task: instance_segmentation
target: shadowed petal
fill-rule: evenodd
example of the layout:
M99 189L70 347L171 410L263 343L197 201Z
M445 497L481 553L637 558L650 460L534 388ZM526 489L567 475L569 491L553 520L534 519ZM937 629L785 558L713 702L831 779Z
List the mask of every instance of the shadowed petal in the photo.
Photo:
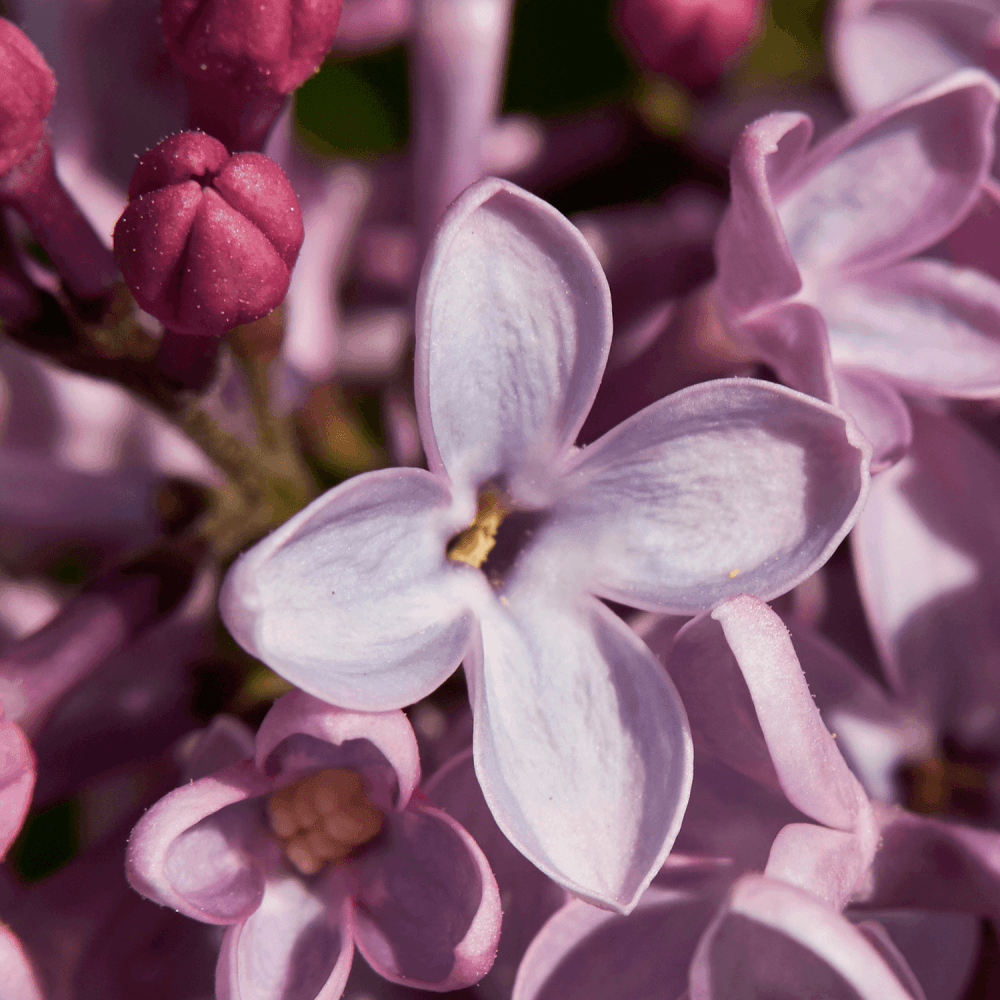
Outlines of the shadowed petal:
M29 808L35 783L36 773L35 757L28 739L20 727L0 716L0 861L5 856L11 844L19 832Z
M864 280L824 287L815 300L827 321L834 364L872 369L904 388L917 393L967 398L993 397L1000 392L1000 282L977 271L957 268L935 260L917 260L884 269Z
M626 916L614 915L573 900L548 921L528 950L518 974L512 1000L605 1000L614 996L634 1000L675 1000L686 988L689 962L701 935L718 905L718 895L667 891L653 887L646 891L634 910Z
M840 368L836 375L837 404L851 415L860 430L872 445L871 473L880 472L898 462L906 452L912 440L912 425L908 408L894 388L882 377L860 369Z
M381 839L349 864L360 887L353 892L355 903L354 921L357 945L373 968L392 982L441 991L461 988L480 980L493 963L500 931L501 910L499 892L485 856L468 833L446 813L424 804L413 804L405 812L390 816Z
M246 761L176 789L149 808L131 833L126 860L126 873L132 887L143 895L195 919L210 923L228 924L246 917L259 906L264 890L264 874L257 862L245 853L234 834L232 819L239 825L240 816L213 816L224 808L267 793L272 787L255 769L252 761Z
M691 783L691 744L686 718L675 689L646 646L605 606L586 596L570 607L555 604L543 581L510 593L508 614L497 604L482 622L485 663L467 661L474 707L474 749L477 775L496 822L516 847L544 872L570 890L606 907L628 911L663 862L680 824Z
M531 864L507 839L497 825L484 798L474 771L472 752L470 748L453 757L437 771L423 787L423 792L465 828L484 852L497 882L503 907L503 925L496 961L487 975L477 984L477 992L486 998L508 998L523 955L546 920L566 902L566 892Z
M737 882L729 899L701 940L692 963L690 1000L763 1000L779 995L795 996L798 1000L913 1000L875 948L851 923L811 894L765 877L747 876Z
M903 986L917 1000L928 1000L918 979L907 963L905 956L901 953L884 927L874 921L865 921L857 924L857 928L875 948Z
M276 701L263 720L256 739L256 762L261 771L270 776L281 774L286 780L290 773L326 767L351 767L365 780L367 795L381 808L404 809L420 779L420 765L416 739L409 721L402 712L360 713L334 707L300 691L292 691Z
M323 900L309 891L300 879L293 877L275 877L268 880L260 907L246 919L227 930L221 947L216 974L216 993L219 1000L339 1000L351 968L353 948L349 919L345 920L346 899Z
M299 687L316 696L345 707L366 711L396 708L413 703L433 690L453 671L464 656L472 627L469 606L476 585L486 586L481 575L445 558L447 539L471 521L474 510L455 510L443 482L420 469L392 469L356 477L319 498L240 558L226 575L219 603L226 624L242 646Z
M773 187L779 215L794 258L809 285L808 272L819 273L831 267L857 272L901 261L942 239L961 219L978 199L980 185L987 175L993 155L993 126L1000 89L990 76L975 70L964 70L904 100L855 119L820 143Z
M416 397L422 437L431 471L446 470L460 492L502 477L510 494L523 500L546 490L550 464L571 445L593 401L606 360L611 336L610 292L598 261L580 233L550 205L504 181L488 179L468 189L453 205L442 223L424 269L417 299Z
M783 387L747 379L726 379L694 386L651 405L572 458L563 495L554 507L547 539L539 535L537 547L555 546L579 583L610 599L644 609L690 615L738 593L752 593L766 600L786 592L824 563L860 513L867 486L868 445L839 410Z
M1000 493L1000 463L994 450L954 419L913 407L914 440L907 458L877 478L853 539L854 558L865 608L890 683L908 702L925 705L940 727L971 748L989 743L1000 733L1000 623L995 612L1000 595L1000 546L1000 513L994 500Z

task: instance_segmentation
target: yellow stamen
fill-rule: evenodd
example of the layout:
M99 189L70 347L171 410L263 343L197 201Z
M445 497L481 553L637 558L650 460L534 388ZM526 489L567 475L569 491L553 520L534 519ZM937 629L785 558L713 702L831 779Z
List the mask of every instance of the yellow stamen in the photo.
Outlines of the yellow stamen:
M939 758L931 758L905 768L905 775L908 780L907 804L913 811L925 814L937 814L955 811L955 798L965 795L986 796L988 789L988 776L984 771L967 764Z
M287 858L302 875L316 874L326 863L342 859L378 834L383 824L382 813L369 801L357 772L342 768L328 768L310 775L273 793L268 800L267 809L272 830L282 843Z
M504 518L509 512L496 494L486 489L479 497L476 517L472 524L452 540L447 547L447 557L455 561L461 561L479 569L486 560L496 543L496 534Z

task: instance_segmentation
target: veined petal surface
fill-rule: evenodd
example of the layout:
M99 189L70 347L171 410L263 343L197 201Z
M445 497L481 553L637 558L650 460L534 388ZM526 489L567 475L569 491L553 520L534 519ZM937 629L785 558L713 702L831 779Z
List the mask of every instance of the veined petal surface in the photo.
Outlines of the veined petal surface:
M1000 391L1000 282L975 270L961 269L935 260L918 260L887 268L864 279L826 286L817 292L816 302L827 321L834 364L871 369L905 389L921 394L971 398L995 397Z
M284 677L315 696L347 708L374 712L414 703L438 686L457 666L465 654L473 619L470 609L477 586L486 588L485 579L466 565L446 560L447 539L470 522L475 508L456 509L442 480L419 469L391 469L355 477L316 500L245 554L230 569L220 595L220 609L230 631L244 647Z
M543 585L521 586L482 614L483 658L467 662L473 698L475 764L483 793L501 830L537 867L571 891L605 907L628 911L664 860L680 824L691 783L692 751L686 716L673 685L646 646L618 617L589 595L560 606Z
M728 379L696 385L651 405L572 457L548 526L534 539L536 548L559 552L585 589L637 608L691 615L731 596L746 592L767 600L786 592L821 566L858 517L866 493L869 446L839 410L774 384L745 379Z
M422 275L417 302L416 397L422 438L431 471L446 470L458 490L477 488L491 479L502 479L508 492L524 502L545 491L551 465L573 442L594 399L607 356L611 334L610 293L601 266L579 231L550 205L506 182L490 178L469 188L450 209L438 231Z

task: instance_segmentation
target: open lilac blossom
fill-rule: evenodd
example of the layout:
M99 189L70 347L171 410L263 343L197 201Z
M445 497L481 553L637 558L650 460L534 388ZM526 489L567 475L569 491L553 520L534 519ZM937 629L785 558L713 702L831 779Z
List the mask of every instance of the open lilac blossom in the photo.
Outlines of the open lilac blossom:
M228 927L218 960L216 988L220 1000L283 998L294 985L298 996L336 999L344 988L355 944L375 970L391 981L438 990L459 988L479 980L492 964L501 922L497 886L482 852L459 824L414 793L419 780L418 746L402 712L364 714L332 708L298 691L279 698L259 728L254 757L178 788L150 809L132 832L127 861L129 880L139 892L192 918Z
M418 293L417 404L422 440L432 471L392 469L355 478L319 499L242 557L230 571L220 599L225 621L242 645L292 682L336 704L369 711L412 703L436 688L463 659L472 694L476 771L500 828L537 866L576 893L614 907L630 907L664 859L682 814L691 773L686 722L672 685L633 633L593 595L649 609L689 614L748 588L768 598L787 590L823 562L851 525L865 493L867 452L837 410L780 387L744 379L706 383L652 405L581 452L571 445L594 397L610 341L609 291L598 264L577 230L546 204L502 181L487 180L471 188L451 209L436 238Z
M732 160L732 201L717 235L718 277L713 288L715 301L734 338L749 354L770 364L784 382L846 408L873 443L875 468L886 467L902 455L911 437L910 419L899 393L979 399L1000 393L1000 284L986 274L917 256L953 231L977 201L993 157L993 128L1000 89L992 77L968 69L909 97L857 118L809 150L810 120L803 114L780 113L758 121L744 132Z
M287 96L318 70L336 34L342 0L212 0L162 0L160 21L168 52L184 73L190 104L190 126L216 136L232 151L259 151Z
M787 632L779 618L760 601L739 596L689 624L678 634L667 662L690 709L696 768L691 803L677 840L678 848L630 915L615 918L575 900L552 917L529 948L518 974L513 1000L582 1000L620 989L639 999L687 994L692 998L772 997L775 991L804 998L924 998L925 993L906 960L919 934L906 934L890 913L886 929L869 919L855 926L841 912L845 905L919 908L911 916L952 941L958 974L951 993L927 992L935 1000L955 1000L967 963L969 937L978 933L977 923L925 912L934 909L993 914L1000 869L1000 836L872 805L846 766L811 697ZM917 865L923 878L897 882L894 873ZM649 640L659 647L655 629Z

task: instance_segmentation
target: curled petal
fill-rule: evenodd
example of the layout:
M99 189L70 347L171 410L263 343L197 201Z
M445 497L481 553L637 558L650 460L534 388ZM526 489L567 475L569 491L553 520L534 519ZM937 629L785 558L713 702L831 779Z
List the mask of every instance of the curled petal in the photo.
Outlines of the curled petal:
M440 226L422 275L417 302L416 396L422 437L431 471L446 470L460 492L502 477L508 492L525 502L546 491L551 463L571 446L594 399L611 341L611 304L607 282L594 253L578 231L552 207L507 182L489 178L468 189L451 208Z
M931 260L917 260L890 267L862 280L825 287L817 298L829 328L832 357L836 365L869 368L903 388L919 394L971 398L995 397L1000 389L1000 282L982 273Z
M355 891L354 923L357 945L371 966L389 981L436 991L458 989L479 981L492 965L500 932L501 909L499 892L487 860L470 835L446 813L421 803L391 817L379 844L349 863L360 887Z
M736 883L727 904L723 907L702 938L691 966L689 1000L760 1000L780 994L829 1000L914 1000L867 938L842 916L809 893L761 876L745 876Z
M270 792L272 785L257 772L252 761L246 761L176 789L150 808L131 832L126 859L126 874L134 890L162 905L168 905L188 916L208 923L227 924L242 920L259 907L264 891L264 872L243 850L225 818L213 817L224 808Z
M473 626L469 605L477 583L485 588L484 578L464 565L446 560L445 549L449 537L472 521L473 510L453 510L449 492L437 477L417 469L392 469L356 477L319 498L240 558L229 571L220 594L220 608L227 626L243 647L310 694L348 708L375 711L401 707L419 700L439 685L463 659Z
M783 387L747 379L729 379L695 385L646 408L571 458L563 494L554 507L547 538L538 537L536 546L557 546L573 577L600 595L639 608L691 615L735 594L752 593L766 601L792 588L825 562L859 515L867 490L868 445L839 410Z
M477 775L496 822L514 845L540 869L568 889L605 907L628 911L662 863L678 830L690 788L692 760L687 720L674 687L642 641L603 605L587 596L571 607L559 607L536 588L510 592L509 613L496 606L482 621L484 662L469 662L475 722L474 749Z
M719 903L716 895L662 890L654 887L646 891L634 910L626 916L612 915L580 901L571 901L549 920L529 949L519 971L512 1000L603 1000L611 996L644 1000L656 997L679 997L686 988L689 962L699 939Z
M275 877L268 881L260 909L226 931L220 951L216 974L216 996L220 1000L339 1000L350 972L354 950L346 899L324 900L315 895L297 877Z
M964 216L977 199L993 157L993 126L1000 90L992 77L975 70L964 70L898 103L854 119L811 150L773 187L779 215L793 255L809 286L809 274L835 267L844 272L861 272L901 261L942 239Z
M290 768L324 766L351 766L368 781L370 796L399 810L405 807L420 779L420 768L416 739L409 722L403 712L360 713L333 707L301 691L293 691L278 699L263 720L256 740L256 759L258 767L268 776ZM309 736L343 750L343 755L312 759L299 741L296 748L282 748L283 741L298 735ZM375 749L382 761L365 753L366 745ZM385 772L385 762L391 766L393 781ZM386 794L390 785L393 794ZM307 757L299 763L297 757Z

